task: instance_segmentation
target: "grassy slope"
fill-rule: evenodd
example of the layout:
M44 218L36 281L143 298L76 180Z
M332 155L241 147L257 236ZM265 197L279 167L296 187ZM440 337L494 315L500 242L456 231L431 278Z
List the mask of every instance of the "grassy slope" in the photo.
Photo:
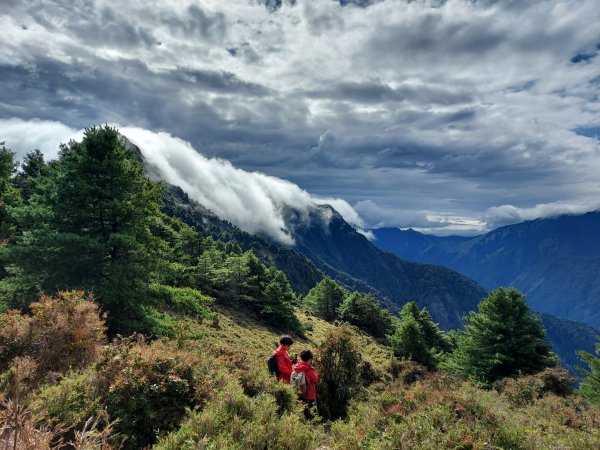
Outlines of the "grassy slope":
M263 419L271 405L263 394L249 400L231 385L201 412L195 413L183 423L179 431L168 436L156 448L164 449L195 448L200 442L208 448L259 448L271 439L278 444L271 448L343 449L448 448L473 449L498 449L503 448L526 449L551 448L579 449L600 448L600 408L590 406L576 394L562 397L553 394L536 392L544 382L535 376L508 382L502 393L480 389L473 384L442 372L422 376L417 382L404 382L402 373L397 380L388 379L369 388L367 396L355 403L347 420L328 424L312 424L310 429L298 418L299 410L278 418ZM240 373L245 372L243 366L259 365L250 377L256 377L263 369L278 337L275 331L267 329L245 313L233 310L219 309L219 329L208 322L192 326L191 331L202 335L197 342L198 347L217 354L230 352L243 354ZM356 329L355 335L360 352L378 369L383 371L389 360L388 349ZM293 353L305 347L315 348L333 325L298 311L302 322L311 324L313 329L306 340L297 340ZM252 430L264 434L273 428L273 419L281 428L277 435L269 438L252 436ZM308 432L311 436L300 442L298 436ZM241 374L242 384L248 383ZM246 425L238 430L237 423ZM233 403L238 410L231 412ZM247 409L240 407L245 402Z
M264 327L257 319L245 311L216 307L219 314L219 326L215 327L208 320L200 324L194 323L188 323L191 334L201 336L199 343L204 346L208 345L212 350L218 353L229 351L246 354L251 361L260 361L266 367L266 360L271 354L277 344L280 336L277 331ZM297 315L303 324L308 324L312 330L306 333L306 339L298 338L292 348L291 354L298 353L305 348L313 350L321 343L326 332L336 326L318 318L308 315L300 310L296 310ZM355 340L363 355L364 359L369 361L376 369L382 371L389 360L389 350L383 345L375 341L372 337L353 327Z

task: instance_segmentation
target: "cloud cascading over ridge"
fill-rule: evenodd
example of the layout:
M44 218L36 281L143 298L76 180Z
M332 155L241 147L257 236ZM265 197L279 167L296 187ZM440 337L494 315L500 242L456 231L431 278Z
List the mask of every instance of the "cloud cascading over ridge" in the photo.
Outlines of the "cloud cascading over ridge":
M119 131L140 148L147 163L157 170L161 179L171 184L179 186L194 199L214 212L220 217L233 223L247 232L265 234L275 240L285 244L294 244L294 238L286 224L284 216L284 208L289 206L304 214L307 219L309 209L314 209L316 204L331 204L350 223L358 227L364 226L362 219L346 201L339 199L314 197L291 182L257 172L248 172L233 166L229 161L213 158L207 158L196 151L191 144L164 132L156 133L133 127L123 127Z
M224 159L249 172L256 171L287 180L318 196L342 198L353 205L361 205L366 226L381 224L404 227L420 224L422 231L476 233L509 219L512 215L489 213L505 204L520 211L547 211L535 205L561 205L569 212L600 196L600 55L600 2L593 0L472 1L468 0L166 0L161 2L98 0L66 3L62 1L28 2L5 0L0 15L0 119L57 121L72 129L108 122L168 133L188 141L207 156ZM13 135L0 127L0 139L10 142ZM388 211L385 215L372 205Z
M218 215L250 233L265 235L276 241L289 245L294 245L293 233L289 230L284 217L286 207L291 207L307 219L310 210L315 210L315 205L330 204L351 224L368 236L373 237L362 230L364 221L351 205L342 199L318 197L310 194L293 183L282 179L257 172L248 172L235 167L228 161L216 158L207 158L200 153L188 142L164 132L158 133L136 127L117 127L120 133L140 148L145 161L159 179L180 187L192 198ZM14 149L18 159L22 159L25 154L35 148L41 149L49 160L57 156L60 143L65 143L72 139L81 140L84 131L72 129L58 122L9 120L0 120L0 129L6 130L8 140L17 144Z

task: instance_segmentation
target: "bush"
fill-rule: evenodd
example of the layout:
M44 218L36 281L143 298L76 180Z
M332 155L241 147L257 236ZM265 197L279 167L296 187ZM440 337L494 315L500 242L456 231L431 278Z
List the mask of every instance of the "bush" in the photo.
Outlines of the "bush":
M310 424L303 419L300 405L296 405L291 414L278 412L276 401L271 394L261 393L252 398L245 395L241 387L236 383L230 383L211 400L202 411L192 412L179 430L161 439L155 448L161 450L172 450L206 448L223 449L260 449L299 450L315 448L322 437L320 430L311 428Z
M278 414L289 413L292 411L297 400L297 397L290 385L278 382L275 377L268 373L262 365L258 364L253 364L246 370L242 371L241 378L241 383L244 393L250 397L254 397L264 394L269 394L275 399L277 406L277 410Z
M174 287L158 284L151 284L152 294L156 297L160 304L164 304L168 308L180 314L184 314L191 315L201 320L210 316L210 312L209 308L213 301L211 297L204 295L197 290L187 287Z
M328 332L323 343L318 347L316 369L319 375L319 381L317 385L317 403L320 415L329 420L333 420L346 417L349 403L352 399L357 397L363 390L360 367L363 363L361 354L357 349L352 337L352 332L349 326L341 326Z
M63 373L73 368L82 368L94 361L105 338L105 321L100 317L98 307L91 295L87 296L82 292L76 291L61 292L54 298L43 296L40 301L31 305L31 315L23 315L16 311L10 311L0 316L0 369L5 368L15 356L30 356L36 363L38 376L42 376L51 371Z
M548 394L552 394L564 397L573 393L573 384L575 380L565 368L549 368L540 373L516 379L514 378L507 378L497 381L493 386L495 390L505 395L510 402L516 406L523 406L532 403Z
M194 367L198 362L198 358L192 354L160 342L149 345L139 342L134 344L108 348L97 363L97 373L99 393L111 419L117 421L114 427L116 434L125 439L123 448L130 449L141 448L153 444L160 432L168 432L176 428L188 409L199 402L196 392L197 380Z
M64 377L59 383L43 387L33 398L30 407L34 413L41 414L54 421L62 424L66 427L74 430L82 428L90 417L95 417L102 412L94 381L94 374L88 371L81 373L75 373Z

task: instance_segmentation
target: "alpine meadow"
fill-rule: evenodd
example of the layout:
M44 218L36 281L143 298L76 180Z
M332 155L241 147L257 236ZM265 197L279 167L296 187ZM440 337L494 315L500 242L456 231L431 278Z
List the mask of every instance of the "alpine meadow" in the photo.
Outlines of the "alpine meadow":
M597 238L600 214L600 80L600 3L594 0L293 0L39 1L6 0L0 10L0 333L0 449L197 450L600 449L600 242Z

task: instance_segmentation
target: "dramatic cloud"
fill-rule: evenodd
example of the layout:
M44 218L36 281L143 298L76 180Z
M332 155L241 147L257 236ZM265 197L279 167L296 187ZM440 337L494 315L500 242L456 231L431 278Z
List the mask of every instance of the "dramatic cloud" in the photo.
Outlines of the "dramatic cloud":
M207 158L194 149L190 143L164 132L157 133L137 127L118 127L119 131L140 149L151 172L161 180L180 187L193 198L222 218L231 222L248 232L262 234L282 243L294 245L293 230L289 230L285 218L286 208L291 207L308 220L309 211L317 211L316 205L327 204L332 206L351 224L368 237L373 235L361 229L365 224L357 212L345 200L334 198L323 198L311 195L291 182L257 172L248 172L235 167L230 162L215 158ZM40 121L0 120L0 129L6 130L9 147L14 151L19 159L31 149L40 148L48 159L57 157L59 145L72 139L81 140L84 130L75 130L57 122Z
M382 224L446 233L476 233L514 218L529 217L513 211L547 214L557 208L566 212L592 206L589 199L600 198L600 25L600 3L596 0L227 0L168 0L157 2L100 0L27 2L6 0L0 13L0 119L57 121L72 130L99 123L117 123L178 136L207 156L229 161L238 168L284 179L319 197L342 198L360 212L365 227ZM15 128L2 127L0 138L11 142ZM41 129L26 145L39 146L33 139L44 135Z
M363 221L346 201L339 199L314 197L291 182L257 172L250 173L235 167L229 162L221 159L207 158L200 154L188 143L167 133L154 133L140 128L124 127L119 130L135 144L139 146L147 163L155 169L160 179L179 186L193 198L222 218L228 220L248 232L265 234L278 241L287 244L294 244L293 232L288 229L284 216L286 207L291 206L307 218L310 209L314 210L316 204L331 204L350 223L359 227L364 225Z

